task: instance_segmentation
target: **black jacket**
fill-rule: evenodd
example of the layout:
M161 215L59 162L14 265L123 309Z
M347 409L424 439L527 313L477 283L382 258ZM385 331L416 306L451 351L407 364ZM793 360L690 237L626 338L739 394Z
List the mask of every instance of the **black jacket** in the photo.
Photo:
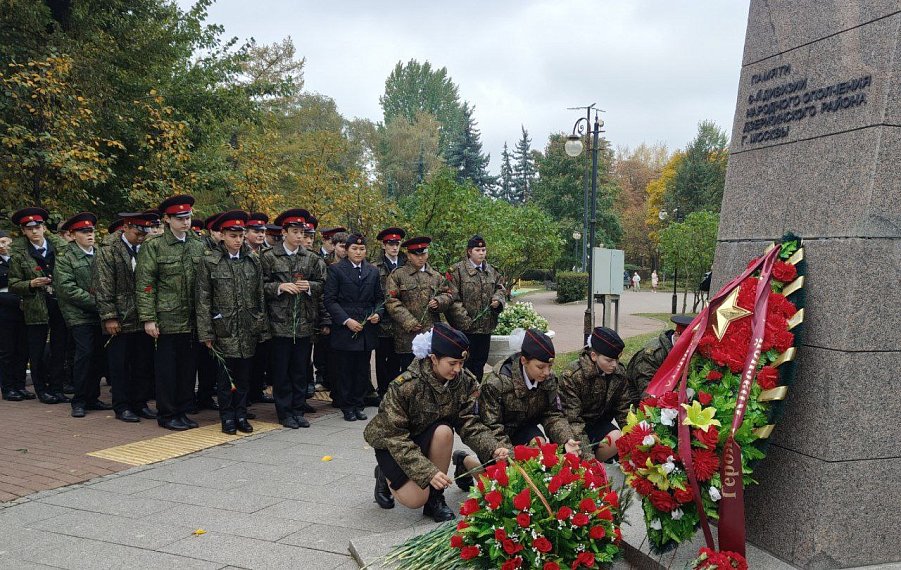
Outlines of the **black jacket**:
M362 278L347 258L329 266L324 292L324 304L332 320L332 328L330 338L331 347L336 350L355 351L373 350L378 345L378 326L371 323L364 324L367 317L376 311L382 319L385 315L383 290L380 282L378 270L370 263L364 260L362 264ZM354 339L354 333L343 324L349 317L364 325L363 330Z

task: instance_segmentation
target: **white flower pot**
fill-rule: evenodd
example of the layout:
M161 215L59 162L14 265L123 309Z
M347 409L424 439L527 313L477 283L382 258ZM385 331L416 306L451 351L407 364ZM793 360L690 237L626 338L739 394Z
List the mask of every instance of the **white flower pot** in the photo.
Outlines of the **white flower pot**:
M491 342L487 365L494 366L514 353L515 351L510 348L509 343L509 335L491 335ZM549 329L545 334L553 340L555 332Z

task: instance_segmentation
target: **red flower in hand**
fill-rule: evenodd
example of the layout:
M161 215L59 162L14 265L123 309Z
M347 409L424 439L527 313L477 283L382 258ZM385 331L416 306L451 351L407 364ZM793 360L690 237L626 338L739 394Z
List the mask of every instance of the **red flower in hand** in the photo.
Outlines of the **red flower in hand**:
M517 461L526 461L531 459L536 458L542 453L536 448L524 445L518 445L514 447L514 459Z

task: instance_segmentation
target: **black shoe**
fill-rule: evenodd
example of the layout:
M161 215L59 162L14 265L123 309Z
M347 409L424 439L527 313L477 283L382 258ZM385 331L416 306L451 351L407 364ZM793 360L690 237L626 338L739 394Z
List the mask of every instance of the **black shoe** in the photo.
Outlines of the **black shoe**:
M56 404L60 403L56 396L50 393L46 392L45 393L41 393L37 396L40 402L46 404Z
M299 427L304 428L308 428L310 427L310 423L303 415L294 416L294 417Z
M394 508L395 504L393 496L391 495L388 483L379 466L375 466L374 474L376 481L374 493L375 502L383 509L389 509Z
M60 392L56 392L53 394L56 399L58 403L69 403L73 400L71 398L67 397L64 393Z
M222 432L229 435L236 435L237 431L237 425L235 420L223 420L222 423Z
M356 419L357 420L364 421L368 419L368 416L361 410L354 410L354 415Z
M462 450L455 450L452 455L452 462L455 467L454 474L454 478L458 487L465 492L469 491L474 483L472 475L461 476L469 470L465 467L464 461L468 454Z
M19 392L12 389L11 391L3 393L2 396L3 399L9 401L22 401L26 398Z
M76 418L83 418L86 414L85 407L80 406L76 406L71 408L71 417Z
M306 402L304 402L301 406L300 408L302 412L307 413L314 413L318 410Z
M243 433L253 433L253 426L248 422L246 418L239 418L237 421L237 429Z
M73 394L75 393L75 389L74 385L70 384L65 384L63 387L62 392L66 394Z
M195 405L198 410L207 409L217 411L219 410L219 405L211 398L206 399L198 400Z
M344 420L349 422L356 421L357 419L355 412L352 410L346 410L348 411L343 411L343 414Z
M249 411L247 412L246 413L246 419L256 419L257 417L255 413Z
M99 400L88 404L84 407L88 410L111 410L114 408L109 404L108 404Z
M122 412L116 414L116 418L124 422L129 423L135 423L140 422L140 418L135 413L127 409Z
M175 418L165 421L159 421L159 426L170 430L177 431L184 431L190 429L189 426L182 422L180 418Z
M189 429L193 429L199 427L199 424L193 420L186 416L188 415L182 414L179 418L182 423L186 425Z
M157 419L157 412L148 406L146 406L134 413L139 417L147 419Z
M288 416L282 421L282 425L287 428L294 429L299 429L300 426L297 420L294 416Z
M36 395L33 393L25 389L21 389L23 390L18 390L19 394L21 394L25 400L32 400L36 399Z
M452 510L448 506L445 500L443 492L430 487L430 491L429 498L423 509L423 515L432 517L434 521L439 523L455 519L456 517Z

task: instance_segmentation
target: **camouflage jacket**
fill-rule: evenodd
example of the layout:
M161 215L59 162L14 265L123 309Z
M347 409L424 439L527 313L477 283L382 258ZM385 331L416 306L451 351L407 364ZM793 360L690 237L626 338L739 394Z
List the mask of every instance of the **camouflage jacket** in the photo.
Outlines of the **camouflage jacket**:
M92 274L98 248L94 248L94 254L88 255L73 241L63 248L57 256L54 281L60 309L68 327L89 324L99 324L99 317L92 284Z
M161 334L190 333L194 331L195 315L194 306L195 296L196 270L204 250L201 241L188 232L184 242L177 239L166 226L163 234L145 240L138 253L135 279L138 314L139 320L143 323L155 321Z
M253 356L265 326L265 306L261 264L258 256L252 254L249 247L242 246L238 260L232 260L222 245L213 250L208 250L201 259L198 269L196 293L197 335L200 342L214 340L214 348L227 358L249 358Z
M392 272L386 279L386 308L394 323L394 339L395 351L399 354L412 352L412 341L415 335L431 328L434 323L440 320L440 313L446 311L452 303L453 295L447 283L446 278L426 264L423 271L415 269L412 265L406 264ZM438 309L433 311L426 308L433 297L438 301Z
M560 394L566 415L575 437L584 446L596 443L589 441L585 431L585 424L615 419L620 426L624 426L631 403L629 386L624 367L620 363L612 375L603 374L591 360L588 349L584 349L579 358L562 373L560 381ZM583 446L583 454L590 457L593 453Z
M323 303L324 285L327 273L326 265L319 256L311 253L301 246L295 255L289 256L282 243L262 253L260 257L263 275L265 297L267 301L269 331L273 337L315 337L322 326L330 326L331 321ZM296 279L310 281L310 291L294 295L278 292L278 288L281 283L292 283Z
M379 272L380 282L383 292L387 291L387 278L394 269L390 266L386 257L382 255L377 262L374 263ZM393 333L394 329L393 322L389 314L385 310L385 316L380 320L379 327L379 337L383 337L388 338L393 337ZM402 266L406 263L406 258L403 254L399 254L397 268Z
M482 382L479 403L479 412L481 420L499 442L498 447L502 446L512 449L511 435L526 424L541 424L550 440L555 443L562 444L574 437L568 422L564 415L556 378L552 375L533 389L529 390L526 386L519 360L520 352L497 364ZM480 457L480 461L486 461L491 457Z
M118 320L123 333L142 332L144 327L138 317L136 301L135 271L132 265L132 258L128 248L121 237L118 232L107 237L117 239L104 239L105 245L97 251L92 280L100 321L104 321L114 319Z
M422 488L427 488L432 477L440 471L421 451L411 439L436 422L444 422L453 427L465 444L482 456L490 456L497 447L495 439L479 419L477 411L479 391L476 378L465 368L455 380L445 381L438 378L432 373L430 359L415 360L408 369L392 382L380 405L378 412L364 430L364 439L375 449L388 450L410 479Z
M97 240L100 247L106 247L114 244L117 240L121 241L122 230L120 229L115 232L108 234L101 240Z
M672 338L673 330L662 332L657 338L650 341L637 353L630 360L627 367L627 375L630 383L631 397L633 402L639 401L654 375L661 365L673 347Z
M53 252L52 257L48 259L40 258L34 253L34 249L26 238L22 237L15 239L10 249L11 256L8 280L8 286L9 292L19 295L22 300L22 308L26 325L47 324L50 320L46 300L47 296L55 296L54 283L49 287L43 287L32 289L30 285L31 280L38 277L50 277L54 280L55 261L61 253L67 246L67 242L58 236L45 232L45 238Z
M498 316L503 309L506 299L506 292L500 275L495 268L484 262L484 271L478 271L468 259L464 259L451 267L448 273L454 296L454 304L447 313L448 323L465 333L490 334L497 327ZM490 303L496 299L499 303L498 308L491 308Z

